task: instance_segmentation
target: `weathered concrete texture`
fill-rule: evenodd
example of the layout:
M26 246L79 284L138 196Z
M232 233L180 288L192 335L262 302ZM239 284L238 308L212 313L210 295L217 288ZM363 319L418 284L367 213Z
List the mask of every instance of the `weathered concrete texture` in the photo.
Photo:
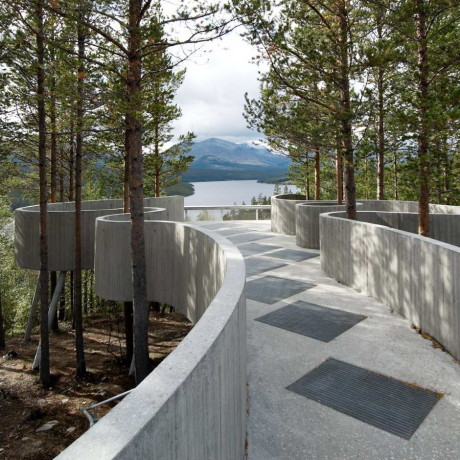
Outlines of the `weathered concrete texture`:
M296 233L296 244L300 247L305 248L320 249L319 219L320 214L328 212L340 211L345 209L345 205L337 205L337 202L331 201L329 202L326 201L322 202L309 202L297 204L295 217Z
M377 213L358 213L358 218L372 221L374 223L346 220L343 213L321 214L320 221L321 243L321 268L330 276L345 284L376 298L404 316L417 326L440 342L455 357L460 358L460 285L457 281L460 270L460 248L435 240L377 224L382 220L401 227L414 226L416 215L388 215Z
M49 271L72 270L74 266L74 235L75 218L74 214L75 206L73 201L64 203L52 203L48 205L48 229ZM40 266L39 253L39 205L16 209L15 214L15 252L17 265L22 268L34 270L39 270ZM123 205L122 200L98 200L82 202L82 269L92 269L94 265L95 222L98 217L115 214L123 212ZM160 207L167 211L160 218L166 220L184 221L183 197L179 196L174 197L150 198L145 199L145 206L151 208Z
M185 224L146 221L149 298L167 302L186 314L196 325L176 349L129 395L98 423L56 458L63 459L80 459L239 460L244 458L246 430L246 303L244 294L245 280L244 260L238 250L223 237ZM99 219L97 225L96 262L98 293L112 300L129 291L118 290L115 283L101 282L102 278L112 277L126 287L123 277L130 279L130 269L118 255L118 250L127 258L124 248L129 246L129 224L113 216ZM100 258L105 256L110 263L102 266ZM100 269L110 272L101 274Z
M169 196L167 197L152 197L144 199L144 206L154 208L162 208L166 209L167 214L165 220L169 221L178 222L184 222L184 196Z
M384 225L406 231L417 233L418 229L418 203L406 201L361 200L357 203L358 213L358 220ZM344 206L340 206L332 201L309 201L296 205L296 214L295 218L296 228L296 242L299 247L319 249L320 245L319 228L319 215L324 213L344 210ZM460 207L454 206L430 205L430 235L435 239L451 244L460 245Z
M460 458L460 438L456 435L460 424L460 366L446 353L434 348L429 340L425 340L411 328L409 322L377 301L329 278L321 271L319 257L299 262L286 262L286 266L251 276L251 280L269 275L312 283L315 287L270 305L248 299L248 385L249 391L248 460L432 460L436 459L453 460ZM293 383L328 359L333 358L400 380L443 393L444 397L440 400L409 441L398 437L286 389ZM327 343L256 321L262 316L298 301L312 303L346 312L363 315L367 318L331 341ZM270 256L275 246L282 246L287 249L296 249L295 237L273 234L273 238L264 240L259 246L266 245L267 251L253 255L247 253L247 260L256 259L276 260ZM270 223L240 222L239 228L266 232Z
M307 201L304 195L287 194L285 195L279 195L271 197L271 230L274 232L289 235L296 235L296 205Z

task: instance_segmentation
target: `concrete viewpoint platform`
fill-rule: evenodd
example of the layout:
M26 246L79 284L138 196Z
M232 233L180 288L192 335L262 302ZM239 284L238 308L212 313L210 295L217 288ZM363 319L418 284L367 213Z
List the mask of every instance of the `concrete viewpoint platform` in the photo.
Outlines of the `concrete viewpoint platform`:
M437 348L412 329L409 322L378 302L328 278L321 271L318 251L297 248L295 237L270 233L270 222L229 222L198 223L225 236L239 247L247 263L248 379L249 391L248 460L270 460L307 459L330 460L361 459L440 459L447 460L460 458L460 438L457 431L460 426L460 365L448 354ZM287 389L304 376L330 359L346 363L410 384L408 387L421 388L443 394L409 439L405 439ZM301 305L312 304L365 317L329 341L319 340L262 322L260 318L294 303ZM394 395L388 394L389 403Z

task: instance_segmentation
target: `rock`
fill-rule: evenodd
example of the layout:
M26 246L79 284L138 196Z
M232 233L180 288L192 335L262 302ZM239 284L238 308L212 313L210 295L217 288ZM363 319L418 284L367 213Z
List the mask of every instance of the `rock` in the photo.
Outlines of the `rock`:
M75 431L76 429L76 427L70 427L65 430L69 433L71 433Z
M30 439L29 437L24 437L20 440L22 441L26 441Z
M58 424L60 423L56 420L53 420L46 423L37 429L36 432L41 432L49 430Z
M7 360L12 360L18 357L18 353L13 350L12 350L7 353L7 354L2 357Z
M69 398L66 398L61 401L63 404L64 404L68 402L69 402Z

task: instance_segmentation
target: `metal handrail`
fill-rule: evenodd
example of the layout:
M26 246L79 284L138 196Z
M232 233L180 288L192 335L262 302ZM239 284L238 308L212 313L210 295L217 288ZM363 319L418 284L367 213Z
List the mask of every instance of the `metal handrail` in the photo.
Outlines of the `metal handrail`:
M92 405L88 407L80 407L80 411L84 413L88 420L91 427L101 419L97 417L97 408L103 405L118 399L124 397L129 394L133 390L129 390L125 392L107 399L98 403ZM90 413L92 410L93 414Z
M208 210L233 209L245 209L249 210L254 209L271 209L271 205L208 205L201 205L199 206L186 206L183 208L187 211L188 210L200 210L204 209Z
M198 211L202 210L205 211L220 210L223 217L223 210L256 210L256 220L259 220L259 210L270 210L272 205L233 205L211 205L189 206L184 207L186 217L187 215L187 211Z

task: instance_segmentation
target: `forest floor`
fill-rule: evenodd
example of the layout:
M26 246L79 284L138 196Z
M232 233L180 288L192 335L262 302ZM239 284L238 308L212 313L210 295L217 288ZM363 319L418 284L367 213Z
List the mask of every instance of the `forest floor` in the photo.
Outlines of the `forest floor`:
M86 319L85 332L85 353L88 375L85 379L75 378L75 367L74 334L66 324L61 325L62 332L50 334L50 344L52 385L44 390L37 382L39 373L31 370L33 360L38 342L38 335L33 335L30 342L24 344L22 335L7 340L7 348L0 353L0 460L45 460L53 458L87 430L90 424L79 407L89 406L131 389L134 385L134 378L127 375L127 369L123 362L124 340L122 317L96 315ZM150 313L150 357L155 367L180 343L193 325L182 315L177 313ZM102 406L98 411L98 416L105 415L117 402ZM52 427L43 431L39 429L45 425Z

